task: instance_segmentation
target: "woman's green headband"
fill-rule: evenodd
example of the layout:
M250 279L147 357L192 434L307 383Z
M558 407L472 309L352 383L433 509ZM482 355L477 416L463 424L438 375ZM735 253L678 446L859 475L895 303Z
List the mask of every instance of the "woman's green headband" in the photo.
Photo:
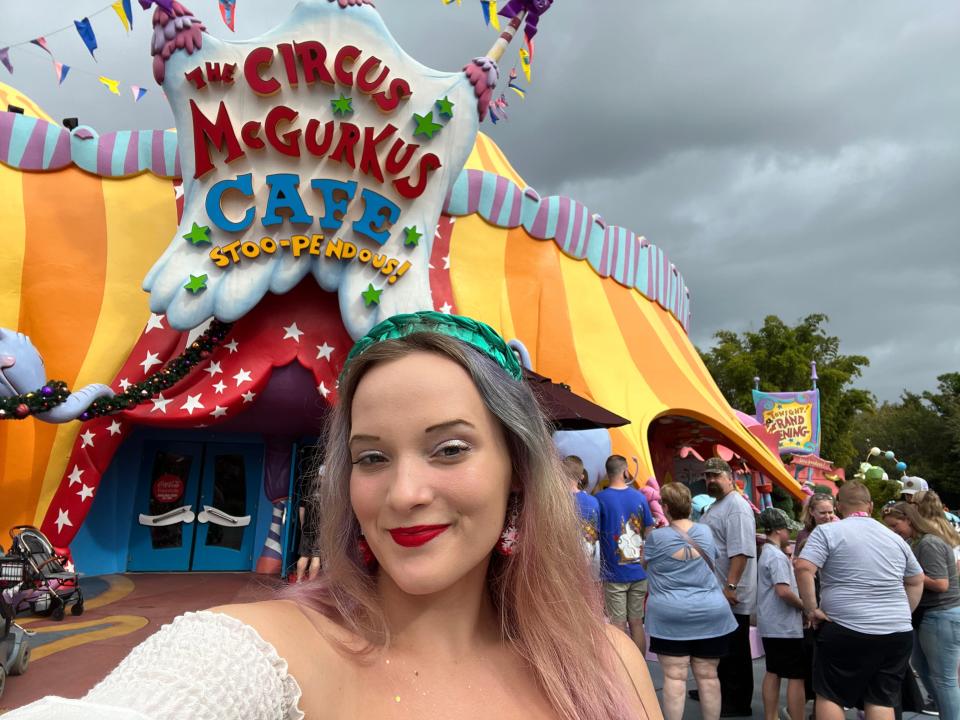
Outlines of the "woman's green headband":
M515 355L502 338L488 324L466 317L432 311L423 311L415 313L394 315L378 324L356 343L348 355L344 367L344 373L353 359L361 355L373 345L385 340L397 339L421 332L439 333L461 340L493 360L509 375L516 380L522 380L522 368Z

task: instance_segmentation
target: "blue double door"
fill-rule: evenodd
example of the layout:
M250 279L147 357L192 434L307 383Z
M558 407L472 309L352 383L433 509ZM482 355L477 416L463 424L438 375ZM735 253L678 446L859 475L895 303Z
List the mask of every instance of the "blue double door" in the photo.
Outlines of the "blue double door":
M263 446L255 444L145 441L132 523L127 568L131 571L250 571L253 565L257 512L260 498L263 470Z

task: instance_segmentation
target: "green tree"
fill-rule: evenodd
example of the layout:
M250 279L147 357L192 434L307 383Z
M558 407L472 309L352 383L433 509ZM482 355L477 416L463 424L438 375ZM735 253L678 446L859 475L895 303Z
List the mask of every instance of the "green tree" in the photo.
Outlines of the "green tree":
M883 404L871 411L865 412L855 420L854 427L858 457L864 459L869 448L875 446L883 450L892 450L898 458L908 463L907 473L925 478L948 505L955 508L960 504L960 373L948 373L938 377L938 391L919 394L905 391L898 402ZM897 475L892 467L885 467L891 478ZM891 464L873 459L885 466Z
M870 362L865 356L841 354L839 338L829 335L824 327L829 318L823 314L811 314L791 327L775 316L767 316L760 330L741 333L723 330L715 334L716 345L701 355L721 391L732 406L752 415L754 408L751 391L754 386L754 378L759 377L761 390L777 392L805 390L810 387L810 361L816 361L821 400L821 455L831 460L839 467L845 467L860 457L854 443L853 423L858 413L874 409L875 403L872 393L851 386Z

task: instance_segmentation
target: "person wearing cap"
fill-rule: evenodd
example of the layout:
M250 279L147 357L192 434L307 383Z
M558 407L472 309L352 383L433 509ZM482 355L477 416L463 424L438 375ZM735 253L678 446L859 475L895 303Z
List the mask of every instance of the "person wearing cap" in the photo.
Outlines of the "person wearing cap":
M787 515L777 508L767 508L760 514L759 523L767 539L759 558L757 600L758 631L762 639L765 654L766 670L762 688L765 720L778 720L781 679L787 678L787 709L791 718L804 718L806 665L803 644L803 626L802 607L791 563L783 550L790 539Z
M729 654L721 660L718 668L722 697L721 717L750 717L754 689L752 656L750 644L750 617L756 608L756 523L754 513L748 502L735 488L731 466L718 456L706 460L704 468L707 492L717 500L704 514L701 521L711 529L718 549L717 570L724 581L723 593L730 604L738 627L731 633Z
M925 479L915 476L905 476L902 481L902 490L900 500L908 502L914 502L914 496L919 492L925 492L929 490L929 485Z
M924 574L908 544L871 517L873 505L868 488L858 481L848 481L839 489L837 506L842 521L817 525L794 565L806 620L819 629L814 660L813 679L818 720L843 720L845 707L853 707L863 702L867 720L893 720L913 645L911 614L918 604L923 591ZM814 577L819 570L821 579L821 602L817 602Z

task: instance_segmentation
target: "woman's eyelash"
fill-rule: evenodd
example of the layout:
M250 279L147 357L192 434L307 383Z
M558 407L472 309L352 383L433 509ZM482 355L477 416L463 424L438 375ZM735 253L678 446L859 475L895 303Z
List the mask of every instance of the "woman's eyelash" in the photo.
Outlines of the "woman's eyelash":
M378 460L376 461L382 460L384 456L380 453L374 452L369 453L361 454L358 458L352 461L352 465L375 464L373 463L364 461Z
M456 457L471 449L470 445L462 441L458 441L449 441L440 445L437 449L436 453L448 458ZM446 451L453 451L449 453Z

